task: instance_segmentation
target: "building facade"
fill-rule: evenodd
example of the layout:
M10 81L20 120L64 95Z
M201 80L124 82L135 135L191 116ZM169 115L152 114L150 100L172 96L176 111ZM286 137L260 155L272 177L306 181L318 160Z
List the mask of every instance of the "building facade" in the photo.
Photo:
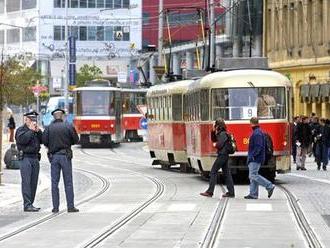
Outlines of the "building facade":
M286 75L292 80L294 96L293 102L295 115L302 114L308 115L313 111L319 116L330 118L330 105L329 101L330 87L330 1L326 0L265 0L264 11L264 53L269 59L269 64L271 68Z
M0 23L6 23L0 27L0 44L7 55L23 55L35 62L43 75L47 76L44 83L49 84L50 90L61 89L64 78L66 76L64 58L66 51L66 26L68 31L68 36L75 36L76 42L77 71L84 64L92 64L100 67L103 73L103 77L110 78L124 83L128 80L132 59L142 47L142 5L141 0L68 0L68 9L65 8L65 0L0 0Z

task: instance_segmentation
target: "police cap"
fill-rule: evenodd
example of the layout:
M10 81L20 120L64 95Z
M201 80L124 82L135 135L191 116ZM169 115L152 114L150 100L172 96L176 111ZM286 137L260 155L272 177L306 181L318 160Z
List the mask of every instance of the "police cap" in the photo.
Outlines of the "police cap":
M26 113L25 112L24 116L27 117L32 120L36 120L38 115L40 115L35 111L31 111Z
M50 113L53 115L56 113L61 112L63 113L61 114L65 114L65 111L62 109L58 108L54 110Z

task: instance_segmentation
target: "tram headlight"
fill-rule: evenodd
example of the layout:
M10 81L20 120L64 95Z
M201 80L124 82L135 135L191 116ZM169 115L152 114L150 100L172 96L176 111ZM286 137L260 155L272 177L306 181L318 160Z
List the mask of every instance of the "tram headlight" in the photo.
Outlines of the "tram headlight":
M287 146L287 141L284 141L283 144L283 146Z
M111 124L110 127L113 128L114 128L114 124Z

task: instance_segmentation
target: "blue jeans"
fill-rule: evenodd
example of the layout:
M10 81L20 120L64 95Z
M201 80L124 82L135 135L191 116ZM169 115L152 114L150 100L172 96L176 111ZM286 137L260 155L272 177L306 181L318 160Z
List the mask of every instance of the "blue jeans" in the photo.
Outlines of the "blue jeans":
M250 191L249 195L255 198L258 198L258 191L259 185L260 185L266 188L267 192L268 191L274 187L274 186L270 181L258 174L261 164L259 163L254 162L250 162L248 165L249 170L250 190Z
M328 154L329 150L327 146L321 142L316 145L316 151L315 155L317 163L319 164L323 163L323 166L327 166L328 164Z

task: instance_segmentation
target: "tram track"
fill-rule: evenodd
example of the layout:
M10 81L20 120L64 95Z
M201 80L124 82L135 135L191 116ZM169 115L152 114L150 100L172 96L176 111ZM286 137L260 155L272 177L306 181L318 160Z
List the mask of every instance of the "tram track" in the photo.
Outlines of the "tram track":
M210 248L214 247L216 240L217 236L219 235L219 231L221 226L223 223L224 215L227 209L229 198L226 198L222 197L218 203L217 207L213 216L213 218L204 238L202 244L201 242L200 248ZM224 193L225 191L222 185L221 188Z
M0 242L1 242L16 236L30 229L47 222L57 217L66 213L66 212L65 208L57 213L56 214L52 213L30 222L20 227L13 231L9 232L4 235L3 234L0 238ZM74 169L74 170L83 172L84 173L89 174L95 177L101 181L102 185L101 189L93 195L89 197L85 198L80 201L76 202L76 206L80 206L81 205L97 198L103 194L109 189L110 189L111 185L109 180L94 172L82 169Z
M298 201L296 198L288 189L281 185L277 185L277 187L281 189L283 191L287 198L291 209L292 209L294 216L307 244L309 248L322 248L323 246L319 239L312 228L310 226L301 208L298 203Z
M165 186L163 182L156 178L137 172L133 170L121 168L116 168L116 169L128 171L142 177L146 178L153 183L156 187L154 194L147 200L142 203L136 208L128 213L113 224L110 225L104 228L101 232L96 235L79 247L87 248L94 247L98 247L104 241L117 231L124 226L130 221L132 220L151 204L160 198L163 194L165 190ZM81 152L86 155L95 158L96 156L89 153L82 149L81 148ZM133 164L138 164L128 160L127 161L120 159L121 162L125 162ZM109 158L104 158L101 156L97 156L98 159L109 160ZM115 161L118 159L110 159Z

